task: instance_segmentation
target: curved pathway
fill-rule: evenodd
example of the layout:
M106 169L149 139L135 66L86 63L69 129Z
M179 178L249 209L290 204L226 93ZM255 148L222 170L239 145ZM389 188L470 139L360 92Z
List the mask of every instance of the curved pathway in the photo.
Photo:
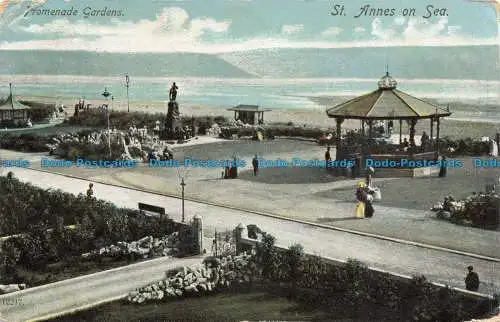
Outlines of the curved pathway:
M244 211L225 208L200 202L186 201L185 206L188 219L198 214L203 219L205 235L212 237L214 230L232 229L239 223L256 225L277 237L278 244L285 247L300 242L308 252L339 259L355 258L370 266L405 275L423 274L432 281L456 287L463 287L463 279L466 273L465 267L472 264L480 276L482 281L480 291L489 294L500 292L500 262L447 252L440 250L426 248L353 234L286 220L267 217ZM178 221L181 216L181 200L153 193L104 184L94 183L96 197L112 202L119 206L133 208L137 208L138 201L164 207L169 215ZM43 188L57 188L74 194L83 193L88 184L86 180L71 178L49 173L25 169L16 168L12 171L20 180L30 182Z

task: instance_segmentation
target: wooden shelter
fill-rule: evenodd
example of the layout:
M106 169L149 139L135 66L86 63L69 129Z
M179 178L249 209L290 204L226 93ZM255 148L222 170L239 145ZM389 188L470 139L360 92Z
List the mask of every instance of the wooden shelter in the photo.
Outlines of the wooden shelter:
M341 128L343 121L347 119L358 119L362 121L362 133L365 133L364 124L369 126L368 137L372 138L372 130L373 122L377 120L399 120L400 127L399 139L401 145L402 136L401 129L403 120L407 121L409 125L410 147L415 147L415 126L419 120L427 119L430 120L430 138L432 139L434 135L434 124L436 124L436 137L433 148L436 154L439 150L440 118L451 115L449 109L444 109L438 106L425 101L398 90L396 81L387 72L378 83L378 89L370 93L355 98L328 109L326 112L328 117L336 119L336 126L337 142L336 140L337 151L342 151Z
M238 106L228 109L230 111L234 111L234 116L236 121L240 120L246 124L256 124L254 123L263 124L264 122L264 112L271 111L270 109L259 109L259 106L255 105L238 105Z
M0 122L4 123L7 122L12 122L17 123L26 122L28 118L28 111L30 107L16 101L13 95L12 90L12 84L9 84L10 88L10 93L7 99L0 101Z

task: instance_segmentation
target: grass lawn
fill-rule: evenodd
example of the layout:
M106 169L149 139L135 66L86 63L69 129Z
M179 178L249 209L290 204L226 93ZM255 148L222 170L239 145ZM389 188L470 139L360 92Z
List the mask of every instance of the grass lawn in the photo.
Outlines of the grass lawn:
M271 295L263 291L253 290L240 293L222 293L210 296L183 299L166 302L143 304L145 305L129 304L124 301L115 302L101 306L69 316L58 318L50 321L64 322L77 321L197 321L232 321L259 320L318 321L339 321L338 314L332 310L308 309L301 305L278 296Z
M56 282L81 276L95 273L115 268L122 267L144 261L149 259L140 259L133 261L131 261L124 259L117 260L109 257L104 257L101 261L95 260L83 260L79 259L75 261L62 261L50 264L43 270L34 270L21 267L17 267L17 279L16 283L26 283L29 287L33 287ZM13 281L5 281L10 283Z

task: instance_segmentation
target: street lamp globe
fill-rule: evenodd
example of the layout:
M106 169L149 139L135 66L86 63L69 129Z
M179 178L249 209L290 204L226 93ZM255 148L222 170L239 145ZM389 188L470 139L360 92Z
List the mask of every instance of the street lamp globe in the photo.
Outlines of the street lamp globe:
M107 98L112 94L108 92L107 88L105 88L104 93L103 91L102 96L105 96L103 97Z

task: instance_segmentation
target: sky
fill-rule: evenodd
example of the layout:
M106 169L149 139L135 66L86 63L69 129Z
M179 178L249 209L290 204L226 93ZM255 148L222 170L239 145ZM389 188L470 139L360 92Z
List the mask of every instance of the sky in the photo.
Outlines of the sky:
M0 0L0 50L16 49L75 50L114 52L189 52L213 54L277 48L326 48L408 46L499 45L497 12L500 0L483 1L479 0L437 0L430 2L419 0L355 0L343 1L309 0L99 0ZM354 18L366 4L372 8L395 9L395 15L388 17L361 16ZM51 9L67 10L71 8L78 11L78 15L66 17L38 15L36 10ZM122 17L96 16L85 17L84 12L105 9L123 13ZM423 19L428 4L433 4L434 9L447 8L447 15ZM334 5L345 5L346 16L333 16ZM404 8L415 9L415 17L404 17L401 13Z

